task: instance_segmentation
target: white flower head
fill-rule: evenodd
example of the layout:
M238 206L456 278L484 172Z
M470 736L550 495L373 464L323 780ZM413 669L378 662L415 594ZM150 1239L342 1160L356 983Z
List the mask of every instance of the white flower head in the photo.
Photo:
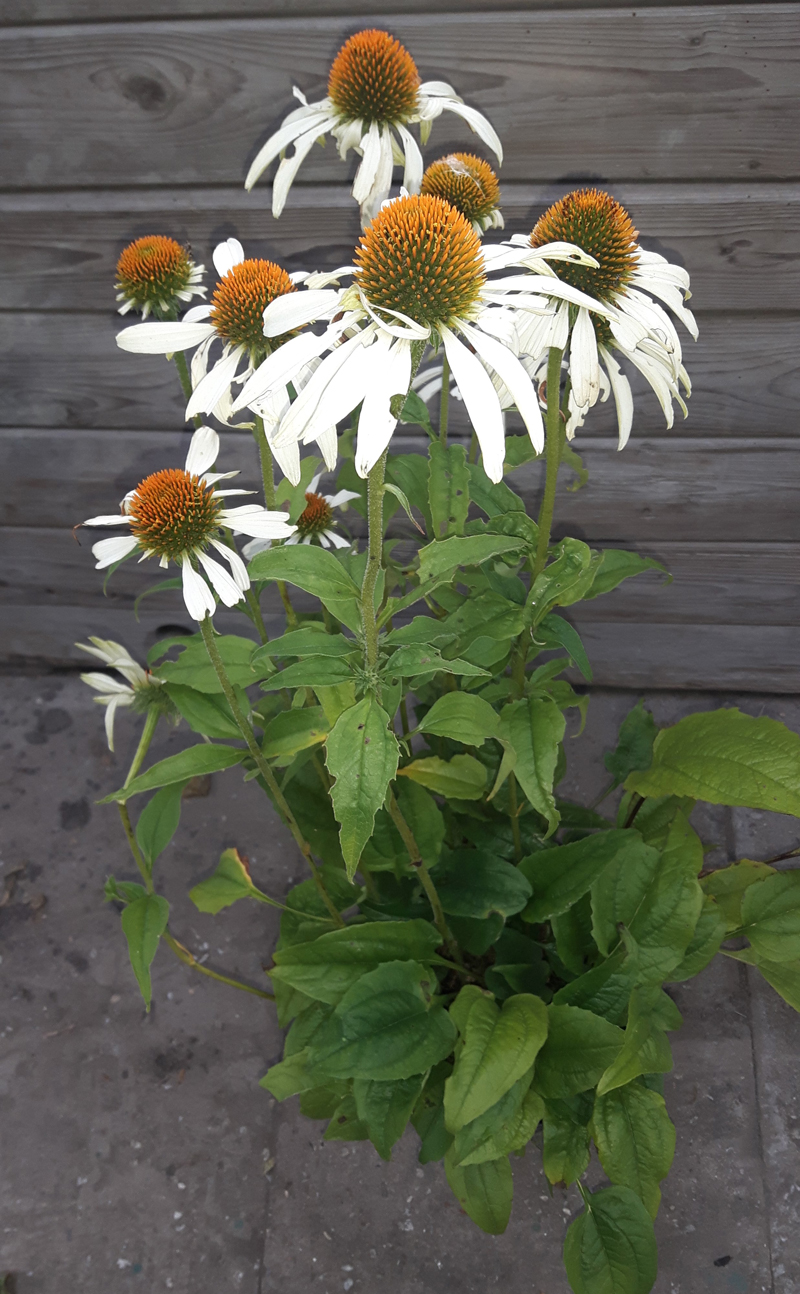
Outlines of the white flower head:
M232 237L215 247L213 261L220 279L209 303L190 308L181 320L144 322L125 329L116 336L117 345L128 352L171 355L177 352L192 351L191 376L193 392L186 409L187 420L199 415L215 413L224 424L230 416L232 385L245 380L260 361L285 340L279 336L266 341L263 331L263 313L266 306L277 297L296 292L295 278L278 265L267 260L246 258L241 243ZM211 352L218 344L221 349L212 363Z
M193 296L205 297L207 289L201 284L205 266L195 264L189 251L173 238L156 235L139 238L125 248L119 258L116 270L117 301L121 302L117 312L124 315L133 310L140 311L144 320L151 314L158 318L165 319L176 316L179 309L190 302Z
M679 335L666 306L697 339L697 323L684 302L690 297L689 276L683 268L639 247L638 235L626 211L608 194L594 190L576 190L555 203L538 222L529 239L520 235L489 250L492 268L523 267L534 272L494 281L498 299L532 307L527 323L517 325L520 350L529 371L536 380L545 374L549 347L567 350L570 387L567 434L571 439L593 405L613 394L617 413L619 449L625 446L632 428L633 400L630 385L617 360L621 355L640 371L658 396L668 428L673 425L675 402L685 413L691 386L683 361ZM542 268L541 257L560 240L578 243L588 255L584 265L567 260Z
M426 343L441 344L479 442L487 475L495 482L502 478L505 442L503 407L516 406L539 453L544 445L544 430L537 394L516 350L516 304L495 304L493 286L487 281L481 241L466 217L439 197L407 194L385 204L360 241L355 266L306 278L304 291L272 303L264 313L266 336L302 330L267 359L246 383L233 409L252 406L269 392L292 380L295 372L312 361L323 358L283 418L273 441L277 446L309 442L360 406L355 461L357 473L365 478L389 444L412 376L413 358ZM586 259L579 248L557 248L555 254ZM307 325L327 320L327 330L315 335ZM355 280L348 289L338 288L338 280L346 274Z
M90 637L89 644L77 643L79 649L97 658L105 665L118 671L127 682L122 682L98 671L80 674L81 680L100 694L93 699L105 708L105 726L109 750L114 751L114 722L117 709L134 706L141 698L146 705L145 693L161 687L161 682L137 663L122 645L110 640Z
M89 526L124 526L129 533L94 543L92 551L101 570L139 550L142 559L157 556L163 568L173 561L181 567L184 600L189 613L197 622L215 613L215 593L227 607L242 601L251 584L244 564L235 548L222 542L223 531L267 539L284 539L296 533L282 512L268 511L254 503L228 508L226 497L251 493L240 489L217 489L218 482L239 474L210 472L219 452L219 436L211 427L203 426L194 433L183 469L166 469L149 476L123 498L121 514L94 517L82 524ZM208 554L212 548L226 560L231 572Z
M305 495L306 507L297 520L295 533L286 541L287 546L301 543L307 545L315 542L326 548L334 547L341 549L349 548L352 544L334 528L334 509L346 509L350 502L361 497L359 493L343 489L333 494L322 494L318 492L321 474L317 474L311 481ZM248 560L271 546L271 540L253 539L244 546L243 554Z
M494 129L482 114L462 101L448 83L436 81L421 83L414 60L400 43L384 31L370 29L355 34L341 48L330 69L327 97L310 104L295 86L294 93L302 105L287 116L281 126L260 149L247 174L245 186L249 190L274 159L282 155L273 183L273 216L279 217L298 169L316 141L329 133L336 139L340 156L344 159L351 147L362 156L353 187L353 197L360 204L363 225L372 220L389 194L394 164L404 166L403 186L411 193L418 193L424 172L421 151L408 126L419 122L422 142L426 142L432 122L445 110L460 116L495 154L502 165L502 146ZM291 156L282 156L292 142L295 150Z

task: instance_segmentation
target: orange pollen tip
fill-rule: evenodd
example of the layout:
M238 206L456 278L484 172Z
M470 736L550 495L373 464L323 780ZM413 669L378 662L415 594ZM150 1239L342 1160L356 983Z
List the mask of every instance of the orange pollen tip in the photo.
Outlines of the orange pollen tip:
M358 33L349 39L338 52L329 73L328 94L337 112L347 120L361 120L367 123L402 123L415 113L420 78L415 63L405 48L385 31L370 29Z
M286 271L275 263L260 259L248 259L236 265L222 278L214 292L211 302L210 320L222 338L236 345L246 345L251 349L262 350L266 347L263 328L263 311L274 298L296 291L295 287ZM282 337L271 341L273 348L287 338Z
M176 560L204 545L216 530L223 501L196 477L181 469L166 469L146 477L130 498L128 508L131 519L131 531L144 549L166 558Z
M165 302L187 287L194 265L189 252L173 238L157 235L140 238L128 245L119 256L116 269L118 289L129 299L141 304Z
M486 161L475 155L464 153L453 153L434 162L426 169L421 186L421 193L441 197L459 210L471 221L480 220L490 215L499 206L500 190L497 176Z

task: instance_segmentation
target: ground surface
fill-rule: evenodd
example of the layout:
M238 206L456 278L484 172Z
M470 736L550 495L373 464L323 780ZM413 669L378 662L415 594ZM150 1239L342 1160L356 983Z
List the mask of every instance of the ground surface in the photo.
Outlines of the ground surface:
M131 751L133 724L124 712L118 719L118 757L105 749L100 711L76 678L0 678L2 731L0 900L0 1011L0 1274L14 1272L18 1294L88 1294L172 1290L179 1294L339 1294L443 1294L454 1289L465 1294L567 1294L560 1253L565 1227L580 1203L575 1189L550 1195L534 1153L515 1163L515 1208L505 1236L486 1238L458 1211L438 1165L418 1166L412 1133L385 1166L368 1144L323 1143L321 1125L300 1119L294 1100L278 1107L256 1082L282 1048L270 1005L217 984L182 966L163 948L154 964L154 1009L145 1016L130 970L116 912L101 901L105 875L131 876L115 811L94 801L117 785ZM800 1131L797 1090L800 1061L800 1019L745 967L722 959L674 994L686 1022L674 1039L675 1070L667 1081L667 1101L678 1132L678 1150L656 1226L662 1259L656 1294L800 1294ZM259 885L278 896L302 876L298 855L253 784L243 785L236 772L214 776L209 796L186 802L179 834L160 864L163 889L173 903L173 931L209 963L260 984L275 931L270 912L240 905L214 919L199 915L185 896L190 885L210 873L222 848L236 844L248 853ZM719 846L713 860L773 856L798 840L795 820L716 809L696 825ZM596 763L636 696L616 693L593 696L586 735L574 747L568 792L587 797L602 784ZM656 694L648 700L661 724L732 698ZM800 702L748 697L738 701L750 713L770 712L800 730ZM179 749L188 739L180 730L157 743L157 756Z

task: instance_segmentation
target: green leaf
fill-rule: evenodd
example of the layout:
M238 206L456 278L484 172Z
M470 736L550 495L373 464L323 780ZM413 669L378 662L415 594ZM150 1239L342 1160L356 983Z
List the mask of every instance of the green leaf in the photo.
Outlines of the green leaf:
M707 965L718 951L726 935L727 928L725 917L715 901L710 898L706 898L691 940L685 951L683 959L668 975L669 982L673 983L680 982L695 976Z
M312 747L325 741L330 729L322 707L308 706L297 710L290 710L279 713L265 728L263 737L262 750L267 758L289 758L299 751Z
M595 945L592 937L591 920L591 903L587 893L565 912L551 918L551 927L555 938L557 955L573 975L581 976L588 969L587 958L591 961L595 955Z
M367 1129L369 1137L381 1157L386 1161L391 1160L391 1149L402 1135L421 1093L425 1076L421 1074L405 1079L389 1081L381 1081L356 1078L353 1084L353 1092L357 1116Z
M439 671L455 675L475 678L489 677L488 672L467 661L458 659L450 660L443 658L437 648L415 644L410 644L401 647L393 654L384 667L385 676L391 678L410 678L422 675L430 675Z
M473 849L459 849L447 852L437 868L435 884L445 913L463 917L486 918L493 912L498 912L507 917L521 911L530 897L531 887L522 872L504 860Z
M703 893L697 880L698 862L702 862L702 846L683 814L679 813L673 822L655 875L628 927L636 946L637 974L640 982L661 981L680 964L694 934L703 902Z
M614 955L562 987L554 994L553 1001L554 1005L574 1005L602 1016L616 1024L624 1018L633 984L633 975L631 969L625 965L625 950L620 948Z
M624 872L635 867L644 848L637 831L615 829L598 833L570 843L534 853L522 859L518 868L532 885L533 896L523 915L525 920L534 923L541 922L563 913L585 894L610 865Z
M713 871L701 880L700 884L705 894L714 899L725 921L727 931L737 930L742 924L742 900L747 889L762 880L775 873L775 869L762 862L745 859L726 868Z
M163 852L174 836L180 821L182 791L185 784L180 782L162 788L150 799L137 820L135 832L138 845L146 862L151 869L157 857Z
M99 803L118 801L124 802L134 795L160 787L229 768L241 763L248 755L247 750L221 745L202 743L152 765L146 772L133 779L128 785L103 798Z
M472 756L462 754L447 760L434 756L417 759L397 770L397 776L409 778L433 792L449 799L474 800L482 798L486 787L486 768Z
M335 617L354 631L360 627L360 590L340 562L328 551L317 545L295 545L273 547L256 555L249 564L248 570L252 580L280 580L288 582L318 598Z
M436 539L463 535L470 504L470 469L467 465L465 447L457 444L446 446L437 440L429 446L429 499L433 533Z
M309 1063L309 1048L306 1047L297 1052L270 1068L265 1076L259 1081L259 1085L269 1091L279 1102L291 1096L313 1089L317 1085L310 1072Z
M800 816L800 736L779 722L765 716L753 718L733 708L689 715L673 727L662 730L655 742L652 765L649 770L630 774L625 787L647 797L669 794L686 795L712 803L763 809Z
M326 632L323 625L317 622L312 622L257 647L253 655L254 664L277 657L281 658L315 656L327 656L338 657L350 655L357 647L357 642L340 634L330 634Z
M754 949L748 948L726 954L756 967L775 991L796 1011L800 1011L800 961L779 963L760 958Z
M339 1078L352 1077L383 1080L404 1079L423 1072L446 1057L452 1050L457 1032L449 1015L433 997L436 977L413 961L394 961L385 963L360 978L342 998L312 1049L312 1059L320 1073Z
M426 527L430 528L431 524L428 499L428 467L426 457L420 453L411 453L388 457L386 469L386 479L401 489L409 501L425 518Z
M337 1107L323 1136L324 1140L364 1141L370 1137L366 1124L359 1118L354 1097L351 1093L347 1093Z
M563 740L566 724L563 713L553 701L532 697L506 705L500 716L500 732L516 753L515 775L529 802L548 822L548 836L555 831L560 821L553 794L553 785L558 755L559 743Z
M300 466L300 478L297 484L293 485L287 477L283 477L277 487L275 494L275 504L278 509L286 502L290 505L287 519L294 523L302 513L307 505L305 496L317 469L320 465L320 459L312 455L301 459Z
M508 1225L512 1205L513 1183L510 1165L507 1157L468 1166L459 1166L452 1161L452 1148L445 1156L445 1169L448 1182L461 1208L483 1231L493 1235L502 1234Z
M161 895L145 894L134 899L126 906L121 915L122 928L127 940L131 964L148 1011L152 996L150 967L156 953L161 936L166 928L169 914L169 904Z
M560 1098L578 1093L592 1088L620 1051L624 1038L623 1031L602 1017L577 1007L552 1005L548 1008L549 1024L548 1038L537 1060L534 1081L536 1089L546 1098Z
M265 897L253 884L248 868L234 847L223 852L218 865L213 875L189 890L189 897L199 910L213 915L242 898L251 897L264 901Z
M461 566L474 566L488 560L519 549L521 545L519 539L514 536L484 534L464 537L454 536L444 540L437 540L419 550L419 578L421 584L456 571Z
M397 770L399 747L395 734L388 729L389 717L373 697L367 696L337 719L326 743L326 764L331 775L335 780L331 795L335 816L340 825L340 843L349 878L353 876L364 848L372 833L377 810L383 805L388 787Z
M274 953L275 964L269 973L272 979L286 984L317 1000L337 1005L359 979L383 963L396 961L429 962L442 939L438 932L428 921L416 919L404 922L377 922L357 925L323 934L311 942L301 942Z
M189 687L201 692L222 694L222 687L214 667L211 662L202 636L198 634L188 639L178 640L183 648L177 662L166 661L154 671L163 681ZM252 658L256 644L250 639L234 635L220 635L215 641L229 679L234 686L244 688L254 683L263 676L264 670L253 667ZM175 640L167 640L165 649ZM271 672L268 665L266 672Z
M445 1060L433 1068L429 1074L422 1093L411 1115L411 1121L421 1140L421 1144L418 1158L420 1163L434 1162L442 1159L452 1143L454 1137L445 1129L443 1101L445 1081L452 1069L452 1065Z
M530 1089L531 1070L527 1072L499 1101L482 1115L463 1127L455 1136L452 1153L452 1161L460 1166L483 1163L522 1149L532 1137L543 1115L544 1103L541 1097Z
M313 689L322 708L329 725L332 727L341 714L356 704L355 684L351 681L331 686L318 686Z
M424 428L433 441L437 434L433 429L427 407L425 403L416 391L409 390L399 416L399 421L405 424L418 425Z
M418 731L434 736L446 737L478 748L488 738L497 737L499 733L499 717L487 702L475 694L459 692L448 692L437 699L418 724Z
M643 1074L666 1073L672 1070L672 1054L664 1029L679 1027L680 1015L677 1010L660 988L634 989L629 1003L628 1020L622 1048L599 1079L597 1089L599 1096L624 1086Z
M777 872L759 881L745 890L742 900L742 931L760 958L779 963L794 961L800 958L800 871Z
M594 1108L591 1129L602 1167L612 1183L633 1189L644 1204L651 1218L656 1218L661 1198L659 1183L669 1172L675 1149L675 1129L669 1117L663 1097L639 1084L631 1083L597 1097Z
M454 1072L445 1085L445 1120L448 1130L455 1132L485 1112L530 1069L545 1041L548 1021L547 1010L540 998L527 994L519 994L508 999L500 1010L489 994L467 994L463 988L452 1010L464 1043L457 1054ZM463 1010L458 1007L462 1000L466 1005Z
M588 1199L586 1210L575 1219L568 1230L564 1247L564 1260L569 1281L575 1294L649 1294L657 1275L657 1250L652 1221L644 1205L634 1191L622 1186L612 1186L593 1193Z
M575 479L565 486L568 492L576 492L587 485L589 480L589 470L584 466L582 457L575 450L572 444L564 438L561 448L561 463L567 466L574 474Z
M300 1110L304 1117L311 1119L332 1119L336 1114L343 1099L347 1094L347 1083L331 1079L329 1084L310 1089L300 1094Z
M385 492L392 494L400 503L409 519L416 528L421 534L425 535L425 531L413 515L409 501L405 493L400 487L389 482L385 482L383 487Z
M598 569L590 588L584 595L585 601L614 590L624 580L648 570L657 570L667 575L666 583L670 583L672 578L666 568L654 559L642 557L635 553L626 550L604 549Z
M537 578L531 591L530 606L535 614L535 622L541 621L554 606L568 606L584 598L593 581L599 562L599 557L593 562L591 549L579 539L565 538L555 547L556 557Z
M543 1126L543 1165L546 1176L552 1184L563 1183L567 1186L580 1179L588 1166L590 1155L590 1134L585 1117L579 1117L581 1105L587 1105L587 1099L583 1097L577 1099L544 1101Z
M181 684L165 684L165 691L192 730L203 735L216 738L240 738L241 733L226 699L221 692L217 693L201 691ZM245 714L250 708L246 694L241 688L237 688L237 699Z
M659 851L643 843L637 831L628 829L630 843L593 883L591 891L593 936L601 953L606 956L619 944L619 925L629 925L638 911L653 882L661 861Z
M562 647L566 650L574 663L587 681L591 682L593 677L591 666L581 639L576 629L562 617L550 613L537 625L534 635L536 643L540 648L551 649Z
M525 513L525 507L521 498L503 481L494 484L490 481L481 464L471 464L469 468L470 478L470 498L489 518L513 512ZM508 451L512 438L506 437L506 447ZM529 438L527 438L528 446L532 449Z
M357 657L351 653L351 660L327 656L307 657L292 664L282 670L271 675L261 686L263 691L278 691L284 688L303 687L317 688L338 686L352 680L354 676L353 667Z
M505 919L500 913L493 913L486 919L450 916L448 922L459 946L465 951L482 957L496 941L503 930Z
M605 767L611 774L618 786L633 772L647 770L652 762L653 745L659 731L649 711L645 708L642 700L630 711L621 725L616 749L604 756Z

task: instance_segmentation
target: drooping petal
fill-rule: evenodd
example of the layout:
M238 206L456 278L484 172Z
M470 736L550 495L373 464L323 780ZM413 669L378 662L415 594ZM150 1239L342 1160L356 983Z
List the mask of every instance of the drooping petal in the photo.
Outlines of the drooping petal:
M106 674L98 672L89 672L79 675L82 681L95 690L103 694L114 695L124 695L131 696L131 688L126 684Z
M252 539L247 542L243 547L242 551L245 558L249 561L257 554L270 548L272 544L272 540Z
M130 700L127 700L121 696L116 696L110 698L106 704L104 720L106 734L109 751L114 752L114 724L116 711L118 707L130 704Z
M220 523L237 533L245 534L257 538L281 539L287 538L296 531L296 526L287 523L286 513L266 510L255 505L245 505L238 508L223 510L219 516Z
M284 156L281 160L273 181L272 212L274 218L279 218L283 211L288 194L292 184L302 163L314 145L320 133L316 127L296 139L294 152L289 156Z
M218 275L222 279L234 266L243 262L245 258L244 249L238 239L231 237L215 246L212 256L213 262Z
M452 112L461 117L488 147L494 151L501 166L503 161L503 148L499 137L489 121L476 109L458 100L449 98L444 100L443 106L445 110Z
M537 397L528 375L517 357L500 341L483 333L479 328L462 324L459 329L471 343L477 353L498 375L508 390L525 424L532 442L539 454L544 448L544 427Z
M202 551L198 551L197 556L202 567L220 599L225 605L230 607L236 605L243 597L243 591L239 588L231 575L228 571Z
M608 375L615 401L618 425L618 450L623 449L629 438L632 426L633 410L633 399L629 382L613 355L605 347L599 346L599 353Z
M419 87L418 94L424 97L447 98L456 100L458 98L453 87L448 83L436 80L432 80L421 83Z
M295 486L299 484L301 477L301 466L299 442L294 440L284 444L276 444L274 439L269 438L271 451L283 475Z
M502 480L505 442L503 417L498 396L487 373L476 356L469 351L450 329L442 326L440 330L449 364L456 380L482 452L484 469L491 480L496 483Z
M212 467L217 460L219 453L219 434L212 428L204 424L193 433L185 462L185 471L191 475L201 477ZM223 479L220 475L216 479ZM225 473L225 477L231 474Z
M362 478L366 477L388 445L397 424L397 417L392 413L391 404L394 395L406 396L411 376L411 344L404 340L395 341L389 349L385 337L380 337L370 353L366 387L358 425L355 459L356 471Z
M134 536L126 535L101 540L92 546L92 552L96 559L96 569L104 569L125 557L137 548L139 542Z
M251 404L259 413L258 404L276 389L285 391L286 383L293 380L310 360L320 355L334 343L329 331L320 337L312 333L304 333L289 340L267 357L244 386L233 406L233 411L237 412Z
M335 119L329 109L326 100L296 110L287 117L282 125L266 142L258 152L249 169L245 181L245 189L250 190L263 172L278 155L298 137L313 129L318 134L322 134L334 123Z
M403 186L412 195L419 193L421 186L424 169L423 157L416 141L410 131L399 122L396 128L403 142L404 152L404 167Z
M213 546L229 563L234 581L244 593L250 586L250 580L245 565L236 549L223 544L218 540L212 539L211 542Z
M335 312L342 295L341 291L306 288L300 291L289 293L275 298L264 310L264 335L269 338L276 337L300 327L304 327L327 315Z
M211 413L234 379L241 360L246 351L245 346L236 346L225 352L197 386L188 402L185 414L187 421L199 413Z
M390 192L394 159L393 137L389 125L381 128L380 143L380 153L371 188L361 204L362 226L365 227L377 214Z
M207 373L210 350L215 340L215 336L211 335L199 346L195 350L191 358L190 373L192 388L196 388L199 383Z
M111 514L109 515L100 515L89 519L82 523L84 527L107 527L121 525L130 525L130 516L119 514Z
M188 612L195 621L202 622L207 616L213 616L216 606L213 594L207 583L192 566L189 556L184 554L182 560L182 585L184 601Z
M599 371L597 345L595 330L587 310L580 308L572 332L569 367L573 393L577 405L588 408L596 403L599 393Z
M641 274L634 277L633 282L659 298L667 305L684 324L695 341L699 334L697 322L692 312L685 306L683 292L677 287L654 276Z
M116 337L116 343L121 349L133 353L160 354L169 354L193 348L216 334L213 325L201 322L193 323L181 322L160 322L152 321L131 326L121 331Z
M330 426L317 435L316 442L323 456L327 470L332 472L336 468L338 456L338 443L337 430L335 426Z
M327 502L332 508L341 506L352 501L363 497L360 493L343 489L333 495L325 496Z
M371 341L374 333L365 329L328 354L302 389L280 425L275 438L276 444L300 439L308 428L324 394L324 419L317 428L319 432L351 411L363 396L364 379L359 377L365 341ZM333 385L343 368L347 370L347 378ZM358 389L349 380L358 380Z
M362 160L358 168L353 185L352 194L354 200L360 204L364 202L371 191L380 162L382 141L381 136L381 129L379 123L373 121L360 142L362 153Z
M324 533L327 538L333 546L339 549L350 548L350 541L331 529L327 529Z

